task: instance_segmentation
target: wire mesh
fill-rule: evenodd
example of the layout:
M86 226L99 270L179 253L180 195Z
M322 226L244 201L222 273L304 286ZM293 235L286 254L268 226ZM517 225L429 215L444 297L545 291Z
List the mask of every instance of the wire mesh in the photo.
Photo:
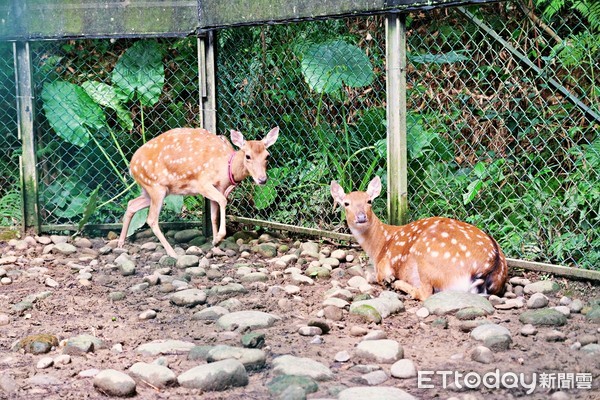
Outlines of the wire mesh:
M129 174L128 165L132 155L144 142L171 128L182 126L196 126L198 119L198 71L196 57L196 39L189 38L180 40L86 40L36 43L32 51L39 115L37 133L39 188L43 225L75 224L80 220L92 194L98 188L98 211L92 216L91 223L115 223L122 218L127 201L140 193Z
M12 43L0 42L0 227L20 228L22 224L22 199L20 190L19 157L21 153L20 142L18 138L14 63Z
M598 137L600 33L589 14L576 9L552 13L549 3L529 11L519 2L506 2L474 8L421 11L407 16L408 86L407 97L409 204L411 220L433 215L454 217L475 224L496 237L509 257L595 268L600 258L600 141ZM375 173L386 180L386 80L384 16L373 16L219 30L217 50L218 133L228 135L229 129L241 130L248 139L262 138L275 125L281 126L280 138L270 150L269 184L259 187L247 181L233 192L228 214L326 230L345 231L340 212L333 209L329 189L330 180L338 180L346 190L364 189ZM143 142L173 127L198 125L199 100L196 38L145 40L81 40L36 43L32 46L37 117L36 123L41 222L47 226L78 223L88 200L97 188L99 206L90 223L113 223L121 220L127 201L138 193L127 171L128 159ZM1 156L0 168L11 165L6 179L18 180L17 149ZM185 198L184 216L198 221L202 199ZM14 106L0 115L0 128L12 133ZM15 78L0 75L2 93L11 93ZM385 189L374 207L385 221ZM0 101L13 102L8 94Z

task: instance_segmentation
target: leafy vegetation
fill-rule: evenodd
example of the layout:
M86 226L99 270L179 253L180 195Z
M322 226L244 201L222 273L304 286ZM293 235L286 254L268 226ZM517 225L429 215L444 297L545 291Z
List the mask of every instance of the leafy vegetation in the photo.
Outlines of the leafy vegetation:
M590 0L537 0L531 14L522 3L508 1L471 10L539 68L533 72L459 12L434 11L408 18L408 190L411 220L433 215L452 216L472 223L497 237L508 256L598 269L600 258L600 123L589 116L600 111L600 88L597 68L600 57L599 8ZM282 134L271 150L270 181L263 187L246 182L232 194L228 213L323 229L344 229L340 216L332 208L328 185L333 178L347 190L363 189L375 173L386 180L386 117L384 31L382 16L221 30L218 35L219 133L238 128L249 138L262 137L269 126L280 125ZM46 222L116 222L121 218L126 202L137 194L126 171L131 154L146 140L171 127L198 125L198 89L195 39L178 40L100 41L74 41L39 45L36 74L45 118L39 139L41 195ZM192 215L203 207L202 199L171 198L166 208ZM552 79L581 102L576 105L550 83ZM385 217L385 195L375 201L376 213ZM144 223L144 213L137 213L132 229Z

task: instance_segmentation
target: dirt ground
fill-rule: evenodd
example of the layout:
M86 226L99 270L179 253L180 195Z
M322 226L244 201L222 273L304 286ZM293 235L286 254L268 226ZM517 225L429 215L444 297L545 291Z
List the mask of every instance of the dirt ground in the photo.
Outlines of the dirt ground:
M108 239L91 238L92 248L80 249L72 255L43 254L45 245L31 243L24 249L16 249L0 241L1 258L16 256L16 262L2 265L13 282L0 286L0 314L6 315L4 325L0 325L0 376L11 376L16 385L12 394L5 393L0 379L0 399L103 399L108 397L93 387L93 378L79 376L80 372L92 369L113 369L124 371L138 361L152 362L153 358L139 355L135 350L140 345L157 339L179 339L202 345L226 344L239 347L241 334L221 331L211 322L192 320L191 316L200 309L218 303L228 297L208 296L207 304L190 308L179 307L169 303L170 289L158 284L138 293L129 290L157 267L157 254L139 248L153 237L125 245L135 257L136 271L135 275L125 276L112 264L117 255L113 252L103 255L100 250L109 243ZM270 274L267 282L244 284L248 292L235 295L244 310L258 310L278 315L282 319L272 327L262 330L266 335L267 367L249 374L249 384L244 387L208 393L177 387L158 389L138 381L136 399L271 399L267 384L273 379L272 360L280 355L289 354L313 359L331 368L335 376L334 380L319 383L319 391L307 395L309 399L334 399L343 387L362 386L356 382L362 374L351 367L362 362L353 358L344 363L335 361L335 354L345 350L351 354L363 337L351 335L352 327L363 327L370 331L380 330L404 347L404 358L413 360L419 371L455 371L485 373L494 371L524 373L530 382L531 374L588 373L593 376L592 389L566 388L553 398L600 399L600 353L587 355L573 345L582 337L600 337L600 325L591 323L581 314L572 314L566 325L554 328L540 327L536 335L524 336L520 334L523 324L517 319L527 308L500 310L486 318L509 329L513 341L507 351L494 351L494 363L484 364L471 360L470 352L479 344L458 328L460 322L452 315L445 317L448 326L436 316L420 317L415 314L422 304L402 295L406 311L384 318L381 324L370 323L344 309L341 321L327 321L331 331L321 336L323 343L313 343L314 337L300 335L297 329L323 309L324 295L335 279L343 285L350 278L349 263L342 263L332 277L316 279L314 285L298 285L301 291L293 296L273 287L291 285L286 274ZM380 386L399 387L419 399L508 399L519 398L546 399L559 389L555 384L552 389L538 388L530 395L523 387L464 390L443 386L441 375L432 373L434 388L420 388L418 378L399 379L391 377ZM63 352L60 344L46 354L35 355L11 348L16 342L30 335L42 333L54 335L61 341L82 334L89 334L106 341L106 348L71 357L70 363L40 370L36 366L41 357L56 357ZM220 283L226 276L239 283L234 265L243 261L273 271L277 268L263 256L253 253L242 261L239 255L210 257L208 265L219 273L191 278L190 287L204 289ZM562 295L588 302L600 298L599 284L513 270L510 276L522 276L534 281L551 278L561 286L560 293L549 295L551 306L557 306ZM183 355L168 355L169 367L178 374L199 364ZM51 296L35 301L33 308L19 312L12 307L29 295L50 290ZM359 247L343 247L327 242L319 242L321 250L343 248L356 257L353 264L367 265ZM58 384L33 384L28 379L37 374L48 374L58 379ZM82 282L73 265L91 266L91 280ZM567 335L565 341L546 341L543 335L555 329ZM281 237L276 243L288 245L291 253L297 246L296 238ZM140 320L139 314L148 309L157 311L156 319ZM118 291L125 293L125 299L118 301L109 301L109 294ZM57 287L48 287L48 276L57 283ZM389 374L391 365L381 364L381 368ZM375 285L373 297L384 289ZM173 270L173 275L183 275L183 271ZM121 351L114 349L120 343Z

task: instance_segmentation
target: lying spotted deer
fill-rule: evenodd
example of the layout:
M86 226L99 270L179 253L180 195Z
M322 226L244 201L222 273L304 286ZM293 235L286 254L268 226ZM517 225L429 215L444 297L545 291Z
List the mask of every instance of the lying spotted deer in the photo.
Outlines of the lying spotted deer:
M119 248L124 245L129 225L134 214L142 209L149 207L147 222L171 258L178 256L168 242L159 228L158 219L165 197L170 194L181 195L201 195L211 201L211 218L213 233L213 245L217 245L226 236L225 213L227 197L233 188L245 178L251 176L256 184L262 185L267 182L267 160L270 153L266 150L277 141L280 127L274 127L261 141L246 141L240 132L231 129L231 141L240 149L236 151L226 138L212 134L204 129L178 128L166 132L147 142L134 153L130 165L130 173L142 188L142 195L130 201L123 219L123 225L118 244ZM220 212L220 224L218 225L218 216Z
M507 273L507 264L503 253L494 239L474 226L454 219L435 217L419 220L403 226L393 226L382 223L372 212L372 201L381 193L381 180L376 176L369 184L366 192L357 191L346 194L337 182L331 181L331 193L335 203L339 203L345 208L347 223L353 235L375 265L376 279L378 283L393 283L394 288L405 292L417 300L424 300L434 292L448 290L456 290L487 294L500 294L504 289Z

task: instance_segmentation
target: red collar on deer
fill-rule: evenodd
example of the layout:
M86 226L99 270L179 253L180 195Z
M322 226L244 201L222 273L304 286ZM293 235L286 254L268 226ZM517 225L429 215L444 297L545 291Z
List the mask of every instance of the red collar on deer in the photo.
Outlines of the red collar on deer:
M235 156L236 152L233 152L230 157L228 163L228 175L231 185L235 186L240 182L236 182L233 176L232 168L232 164L234 156Z

